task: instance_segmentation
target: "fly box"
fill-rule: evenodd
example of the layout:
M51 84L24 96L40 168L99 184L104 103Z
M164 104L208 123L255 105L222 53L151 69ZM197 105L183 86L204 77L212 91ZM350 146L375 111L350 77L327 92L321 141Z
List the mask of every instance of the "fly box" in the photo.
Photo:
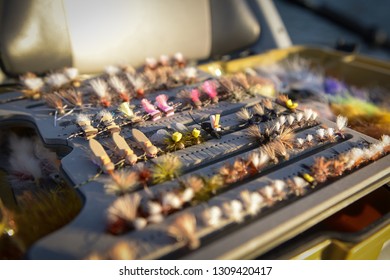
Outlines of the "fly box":
M2 126L26 125L35 128L45 145L61 152L60 175L81 194L84 204L79 214L68 224L35 242L28 251L27 257L31 259L69 259L102 258L171 259L248 259L260 256L302 233L385 184L389 179L389 137L385 136L378 140L347 128L345 118L339 117L335 123L320 117L310 108L301 110L298 104L284 95L265 97L257 93L273 93L268 84L246 74L236 76L230 80L221 80L221 74L233 73L264 64L277 62L299 56L324 68L325 72L358 86L378 85L389 90L390 65L384 63L328 50L294 47L227 62L217 62L199 66L196 77L193 81L150 90L140 98L130 100L131 107L119 109L128 100L109 104L86 106L96 89L92 81L98 79L108 82L107 91L116 91L107 74L84 80L83 107L67 106L60 117L58 108L50 109L48 101L23 99L20 90L1 94L0 117ZM131 110L135 117L123 117ZM67 104L67 95L59 99ZM250 81L247 87L242 79Z

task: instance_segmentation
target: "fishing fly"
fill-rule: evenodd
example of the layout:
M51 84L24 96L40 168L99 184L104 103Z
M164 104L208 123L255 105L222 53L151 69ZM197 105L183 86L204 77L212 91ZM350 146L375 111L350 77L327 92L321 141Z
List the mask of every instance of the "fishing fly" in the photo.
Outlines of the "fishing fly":
M220 123L220 114L211 115L209 118L209 121L205 121L200 123L196 121L189 111L189 114L195 123L199 125L206 133L214 138L219 139L221 139L221 131L224 130L221 126Z

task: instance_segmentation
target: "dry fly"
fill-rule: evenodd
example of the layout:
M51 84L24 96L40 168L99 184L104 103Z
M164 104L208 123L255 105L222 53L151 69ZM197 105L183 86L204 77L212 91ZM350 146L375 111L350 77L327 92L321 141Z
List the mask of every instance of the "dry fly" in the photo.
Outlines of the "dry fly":
M230 165L229 163L225 163L219 170L218 173L222 176L225 183L231 183L235 182L235 178L234 174L232 174Z
M144 79L148 82L147 83L151 84L153 85L157 83L157 78L156 71L153 71L149 69L146 69L143 74Z
M279 95L278 95L277 99L276 99L279 104L283 106L285 106L286 103L289 99L290 98L286 95L281 94Z
M70 89L58 91L60 92L58 93L68 102L73 106L75 107L82 108L83 106L82 92L76 90L73 88L68 88Z
M109 220L113 220L117 218L120 218L128 222L132 222L137 216L138 207L140 202L141 202L141 198L139 194L127 194L116 199L114 202L108 209L107 215Z
M241 180L246 176L248 172L246 166L247 164L241 159L236 159L233 164L234 165L229 165L231 164L227 163L222 167L219 170L219 174L224 177L224 182L228 184L230 184Z
M217 227L220 225L222 216L222 211L219 207L215 206L213 206L211 207L206 209L202 211L201 216L203 223L207 226L213 227Z
M295 134L291 128L282 127L279 132L279 134L276 138L288 149L293 149L294 146Z
M274 180L271 185L274 189L274 195L276 199L280 201L286 198L287 196L286 187L287 187L286 183L282 180Z
M130 95L123 81L117 76L110 76L109 81L109 83L118 95L120 99L124 102L129 102L130 98Z
M341 176L344 173L345 169L345 162L344 162L339 159L335 159L330 161L331 163L329 167L330 171L330 176L333 177Z
M256 169L258 171L264 168L268 163L270 158L268 157L269 156L262 151L260 150L257 152L255 152L250 155L248 160Z
M332 142L336 141L336 136L335 132L333 128L330 127L326 129L326 136L327 140Z
M242 222L244 217L243 207L242 203L238 200L235 199L228 202L224 202L222 205L223 212L226 217L227 218L232 220L238 223Z
M76 122L77 124L82 130L87 140L92 138L96 136L98 132L98 129L93 127L91 123L91 120L88 115L82 114L78 114L76 118Z
M238 87L232 82L231 78L227 77L220 77L218 81L223 90L226 92L225 95L227 99L232 101L233 102L238 102L244 99L244 91L242 90Z
M112 205L108 208L107 212L108 224L107 230L113 234L120 234L131 229L140 229L146 226L147 223L145 219L137 216L138 214L138 210L141 198L138 194L127 194L120 197L115 200Z
M157 184L166 181L171 180L175 178L179 175L181 171L182 163L179 158L173 155L169 154L168 154L164 156L163 156L157 160L155 164L152 167L152 171L153 183Z
M146 203L141 204L142 208L142 214L148 216L156 215L161 214L163 210L162 207L161 203L158 201L147 200Z
M336 127L337 125L338 132L343 132L343 130L347 127L348 119L346 117L339 115L338 117L337 115L336 123Z
M263 99L262 101L262 105L268 110L272 111L274 108L273 109L273 104L271 100L269 99Z
M249 91L250 89L250 85L245 74L240 72L241 73L234 74L232 78L233 82L234 82L238 85L242 87L245 91Z
M326 139L326 133L325 129L321 128L317 130L316 131L317 140L321 142L322 142L326 140L325 137Z
M277 98L277 103L293 111L298 107L298 103L293 102L287 95L279 95Z
M344 133L346 126L347 128L348 119L346 117L339 115L336 119L336 123L337 129L336 134L342 138L344 138Z
M184 213L175 219L173 223L169 226L167 230L168 234L175 238L179 242L183 242L192 250L198 248L200 245L200 241L196 233L196 219L194 215L189 213Z
M293 114L289 114L287 117L287 122L289 126L292 126L294 124L295 120L295 116Z
M202 107L202 103L200 99L200 93L198 89L197 88L193 88L195 89L187 90L185 89L181 91L180 92L177 96L178 98L182 98L185 99L187 104L193 103L193 104L195 107L195 109L199 109ZM189 106L191 105L186 105Z
M64 105L63 100L60 95L59 95L56 93L45 94L44 98L46 102L49 107L54 108L59 115L64 115L65 113L66 105Z
M236 113L237 118L241 121L248 122L252 117L252 116L248 110L247 108L242 108L241 110Z
M100 104L104 107L109 107L111 104L111 96L108 91L108 87L107 83L104 80L100 79L94 79L90 81L90 84L94 92L98 98L100 102Z
M212 103L218 103L219 98L218 97L217 86L217 82L213 81L207 80L201 86L202 91L206 93L209 98L210 98Z
M169 74L168 69L170 68L165 68L165 67L163 68L158 68L156 71L157 78L157 82L155 86L158 88L167 88L167 86L169 78L168 79Z
M351 150L346 153L345 152L346 162L346 169L350 170L356 167L361 164L364 160L364 153L362 149L356 148L352 148Z
M174 113L174 108L168 104L168 96L164 94L161 94L156 97L156 104L158 108L166 114L166 116L172 116Z
M204 181L198 176L191 175L185 179L183 183L187 188L191 188L196 193L202 190L205 186Z
M153 121L155 121L159 120L162 116L161 112L151 103L150 102L150 101L145 98L144 97L141 101L141 104L146 113L151 117Z
M164 54L162 55L161 56L160 54L159 63L161 66L165 66L165 67L170 65L171 64L171 60L169 56Z
M234 160L233 166L232 168L237 175L239 180L246 176L247 174L246 164L241 158Z
M275 204L274 192L275 190L272 186L266 185L268 186L263 187L259 192L264 199L264 201L269 207Z
M71 111L66 112L67 105L63 103L63 98L59 93L55 92L56 93L50 93L45 95L44 98L48 106L55 109L54 118L54 126L56 126L58 120L60 120L65 117L72 113L74 109L69 110ZM57 115L61 115L60 119Z
M141 120L143 119L138 116L137 115L130 106L129 102L122 102L117 108L117 109L122 115L125 118L134 122L136 122L143 121Z
M166 192L161 195L161 202L162 208L164 213L168 213L173 211L174 210L179 209L181 208L183 203L177 194L171 191L170 192Z
M250 139L259 143L261 143L264 139L264 138L260 130L260 127L257 125L251 125L247 130L247 135Z
M46 83L52 87L52 89L57 90L61 88L66 85L69 81L66 75L62 73L53 73L46 76Z
M178 52L179 53L175 53L173 57L175 64L180 68L184 67L186 65L186 61L182 53Z
M195 193L193 189L188 187L186 188L180 192L179 196L181 200L182 204L188 203L191 202L195 195Z
M296 141L295 147L299 149L303 149L304 148L305 140L302 138L297 138Z
M302 121L304 116L303 112L297 112L295 116L296 121L298 125L301 125L301 121Z
M267 145L270 145L274 150L276 155L281 156L286 159L290 158L289 157L289 155L285 146L280 140L274 140Z
M311 174L312 172L314 178L317 182L322 183L326 181L328 176L330 175L330 170L329 170L331 162L327 160L323 157L320 157L315 159L314 163L311 167Z
M194 83L197 79L198 70L194 67L187 67L185 68L184 69L184 80L185 84L190 84Z
M271 160L275 163L279 162L278 161L275 151L272 145L270 145L270 143L264 145L259 148L261 152L265 154Z
M318 113L314 111L311 109L305 109L303 113L304 119L310 124L308 125L315 123L316 120L318 116Z
M282 127L284 124L285 124L287 119L285 119L287 118L283 115L279 117L278 121Z
M303 178L296 176L295 175L292 179L288 179L287 182L287 184L290 189L296 196L300 196L304 195L306 190L304 189L308 186L308 182L303 179Z
M378 143L374 144L371 144L370 148L364 149L365 153L365 158L368 160L374 161L379 159L383 154L383 145L380 144L382 143Z
M281 128L281 125L279 121L276 121L272 127L272 128L271 130L276 133L279 133Z
M128 73L132 75L135 75L136 73L136 71L134 67L130 65L125 65L127 64L121 66L122 70L124 73Z
M157 68L158 64L158 62L156 58L152 57L147 57L145 60L145 69L153 70Z
M146 87L146 83L145 79L141 76L132 75L128 73L126 73L126 76L130 82L134 89L136 93L138 98L143 98L145 93Z
M152 171L143 164L142 163L140 164L135 165L136 170L138 174L138 180L140 183L144 188L144 189L148 190L148 183L152 177Z
M25 88L26 89L22 90L23 94L27 97L33 99L38 99L41 97L42 93L42 89L44 85L44 81L33 73L30 72L19 78L21 82Z
M261 209L264 198L258 193L256 192L251 192L248 190L244 190L240 192L240 198L243 203L244 206L248 213L253 216L259 213Z
M27 138L23 137L19 138L16 134L11 133L9 136L9 141L10 151L9 162L10 178L14 178L20 181L28 179L34 180L35 184L38 185L43 177L43 174L40 160L36 156L34 152L34 142Z
M107 191L105 192L109 194L122 195L128 193L134 190L138 184L138 173L134 171L122 170L118 170L110 174L110 177L105 178L101 179L103 181L105 190Z
M113 117L111 113L107 110L102 110L97 114L97 118L99 121L99 123L103 123L104 127L112 134L115 133L119 133L121 129L115 122Z
M80 87L81 83L81 82L79 78L79 71L77 68L71 67L65 67L63 70L63 72L70 81L73 86L76 87Z
M313 135L309 134L307 135L305 140L306 140L307 145L309 145L309 146L313 144L313 139L314 139Z
M258 116L263 116L265 112L264 111L264 107L259 103L257 103L253 108L254 113L260 115Z
M236 86L235 86L230 78L226 77L222 76L224 77L220 77L218 81L219 81L220 84L226 91L231 92L235 92L233 91L237 90Z

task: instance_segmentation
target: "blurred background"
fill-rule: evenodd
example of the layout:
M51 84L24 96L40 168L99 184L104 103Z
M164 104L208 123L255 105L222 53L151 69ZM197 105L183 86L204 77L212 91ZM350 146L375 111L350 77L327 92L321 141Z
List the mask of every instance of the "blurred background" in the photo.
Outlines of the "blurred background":
M140 65L145 58L181 51L186 57L204 62L224 58L230 59L239 56L262 53L267 50L292 45L317 46L357 53L379 59L388 61L390 57L390 25L388 17L390 2L385 0L366 1L362 0L347 0L343 1L329 0L230 0L142 1L137 0L127 1L117 0L113 1L37 0L33 1L19 0L10 1L0 0L0 49L2 70L9 76L22 74L28 71L43 72L55 70L67 66L77 67L81 72L100 72L106 65L125 63Z
M376 28L390 35L390 21L388 12L390 8L390 1L384 0L365 1L363 0L312 0L308 1L286 0L273 0L274 3L282 19L293 44L296 45L305 45L334 48L338 46L342 46L342 43L356 46L356 51L360 54L373 57L382 60L390 60L390 46L380 47L374 45L363 38L364 30L359 33L353 32L345 26L349 18L364 27L369 28ZM258 19L262 23L262 33L259 40L255 46L255 52L260 52L265 49L272 48L270 34L268 29L263 28L265 26L263 16L256 6L256 1L251 0L250 4ZM339 13L342 24L337 23L316 13L315 11L296 4L299 2L305 2L310 6L324 6ZM354 25L357 29L360 26ZM345 15L345 21L342 20ZM330 16L333 13L329 12Z

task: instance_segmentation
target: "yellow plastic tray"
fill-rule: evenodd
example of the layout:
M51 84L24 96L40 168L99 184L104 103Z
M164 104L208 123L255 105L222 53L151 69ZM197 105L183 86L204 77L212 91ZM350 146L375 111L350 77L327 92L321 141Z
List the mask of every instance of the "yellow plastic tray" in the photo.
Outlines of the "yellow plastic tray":
M248 57L225 62L221 61L214 62L202 65L199 68L208 73L218 76L222 74L229 74L244 70L249 67L254 67L258 65L269 65L278 62L296 57L304 58L324 68L326 74L334 76L340 77L348 83L351 83L357 86L380 86L390 90L390 63L377 60L353 54L348 54L328 49L324 49L299 46L295 46L289 48L272 50L261 54Z

